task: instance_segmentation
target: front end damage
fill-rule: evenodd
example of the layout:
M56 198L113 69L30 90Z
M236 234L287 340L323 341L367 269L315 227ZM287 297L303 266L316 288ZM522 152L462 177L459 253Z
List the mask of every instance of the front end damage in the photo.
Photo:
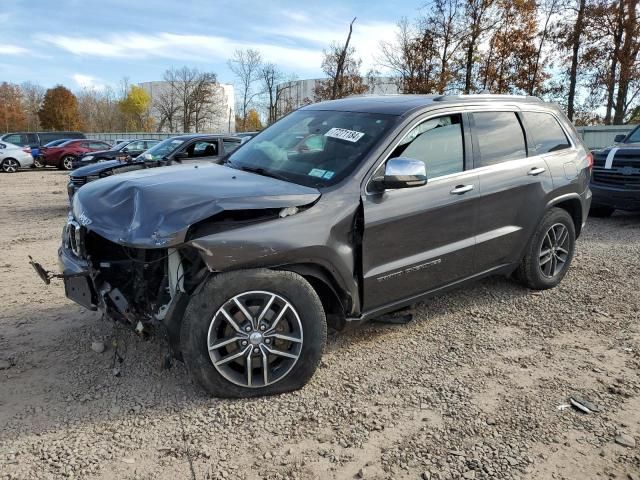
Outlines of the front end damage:
M86 185L75 195L58 253L60 267L67 297L88 309L99 310L112 319L129 324L142 336L157 328L165 329L177 357L181 321L188 301L209 275L235 267L237 261L267 262L277 249L263 246L264 252L249 254L246 241L232 253L227 250L218 257L205 239L219 238L222 245L232 246L225 235L267 224L276 229L317 201L320 195L317 190L216 165L212 166L159 168L106 178ZM46 281L54 276L32 261L37 273Z
M140 335L146 335L155 328L162 326L166 328L171 339L178 335L179 322L189 297L203 281L209 272L197 250L191 247L146 249L126 247L106 239L71 219L63 231L63 242L59 250L59 261L67 297L86 308L101 311L111 319L130 324Z

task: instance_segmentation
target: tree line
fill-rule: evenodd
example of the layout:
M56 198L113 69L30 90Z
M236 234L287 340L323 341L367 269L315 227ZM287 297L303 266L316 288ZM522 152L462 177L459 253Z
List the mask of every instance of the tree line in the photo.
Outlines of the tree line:
M228 117L226 99L214 73L186 67L166 69L161 83L153 83L147 88L156 89L153 96L143 87L131 84L128 78L123 78L117 88L109 86L100 89L87 87L75 93L60 84L48 90L37 84L27 82L19 85L6 82L0 83L0 131L25 131L48 130L104 132L151 132L155 131L188 132L208 131L212 129L224 130L228 129L228 121L220 125L221 120Z
M236 103L234 116L215 73L186 67L166 69L161 83L150 85L157 90L152 95L145 89L123 80L118 88L83 89L75 94L62 85L46 90L35 83L0 84L0 130L11 131L44 129L100 131L226 131L234 121L237 131L257 130L306 103L373 92L380 76L390 77L401 94L454 94L483 92L535 95L560 104L575 124L618 124L640 120L640 25L638 21L639 0L432 0L421 8L417 17L399 19L393 39L380 41L375 69L363 73L361 60L350 40L357 25L355 17L349 24L345 41L331 43L323 52L322 69L324 75L308 98L296 99L290 93L297 79L255 49L235 50L227 63L235 78Z

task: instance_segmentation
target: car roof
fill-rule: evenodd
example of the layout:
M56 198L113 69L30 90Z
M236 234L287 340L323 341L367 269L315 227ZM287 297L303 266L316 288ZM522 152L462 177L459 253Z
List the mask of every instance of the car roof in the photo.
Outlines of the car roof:
M539 98L530 96L487 94L453 95L426 95L404 94L394 94L392 95L367 95L347 97L343 99L326 101L306 106L300 110L330 110L397 115L401 115L433 105L444 104L462 104L502 102L503 103L531 103L544 104Z

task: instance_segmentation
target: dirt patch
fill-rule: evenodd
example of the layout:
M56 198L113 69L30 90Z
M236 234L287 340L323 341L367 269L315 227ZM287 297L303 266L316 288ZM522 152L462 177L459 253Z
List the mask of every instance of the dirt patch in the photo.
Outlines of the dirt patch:
M618 214L609 219L591 219L578 243L578 254L566 280L556 289L537 294L499 277L420 303L414 322L404 326L369 325L331 337L319 371L302 391L270 398L233 401L209 398L191 383L181 363L166 371L160 367L167 348L160 338L145 341L66 300L60 282L44 287L26 262L30 254L52 269L66 214L65 173L49 170L0 176L0 294L0 478L196 479L333 479L361 477L385 479L448 478L626 478L627 474L640 475L640 450L615 444L616 434L622 431L640 441L640 216ZM571 408L559 409L573 392L579 392L603 408L599 413L584 415ZM107 350L98 354L90 348L93 340L104 341ZM120 376L113 376L114 365L120 368ZM125 362L117 362L116 349Z

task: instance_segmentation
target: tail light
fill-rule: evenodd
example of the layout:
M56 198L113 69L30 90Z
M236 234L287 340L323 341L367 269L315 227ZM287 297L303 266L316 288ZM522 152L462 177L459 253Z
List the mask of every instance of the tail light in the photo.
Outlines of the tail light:
M590 170L593 168L594 162L593 153L591 152L587 153L588 167Z
M26 147L22 149L25 153L31 154L32 152L30 147Z

